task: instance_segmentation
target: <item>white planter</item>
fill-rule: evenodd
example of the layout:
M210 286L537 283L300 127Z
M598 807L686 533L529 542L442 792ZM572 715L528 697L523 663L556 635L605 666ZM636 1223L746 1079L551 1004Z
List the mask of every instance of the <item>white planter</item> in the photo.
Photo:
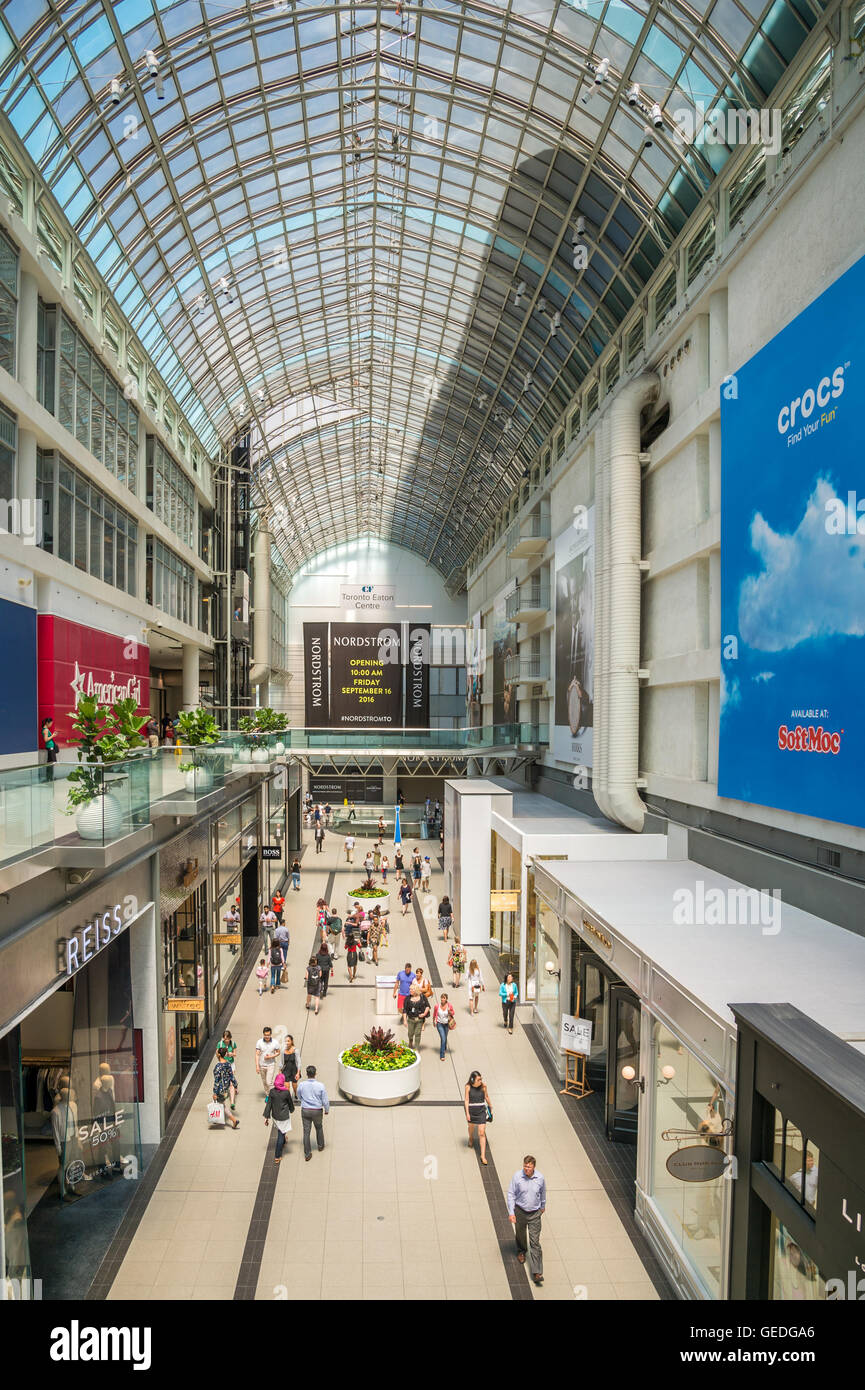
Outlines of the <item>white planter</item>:
M285 745L282 741L278 741L274 748L274 752L277 757L280 757L284 755L286 750Z
M201 767L186 772L185 777L186 790L193 795L198 795L212 788L213 782L213 774L209 768Z
M76 829L80 838L88 840L110 840L119 836L123 823L123 809L121 803L110 793L97 796L77 810L75 817Z
M251 760L255 763L269 763L269 753L267 748L256 748L252 751Z
M340 1092L350 1100L367 1106L394 1106L411 1100L420 1090L420 1059L406 1067L395 1071L377 1072L346 1066L338 1055L338 1085Z
M354 908L354 903L358 901L368 916L375 906L380 906L383 912L387 909L391 908L390 896L374 898L359 897L347 892L345 901L346 905L346 914Z

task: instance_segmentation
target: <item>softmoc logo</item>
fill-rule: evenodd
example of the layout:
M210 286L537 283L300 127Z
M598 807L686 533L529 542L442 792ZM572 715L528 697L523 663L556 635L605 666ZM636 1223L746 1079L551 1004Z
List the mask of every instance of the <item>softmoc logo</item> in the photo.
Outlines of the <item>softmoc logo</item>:
M841 740L844 730L833 732L826 730L820 725L815 726L797 725L792 727L782 724L778 730L778 748L787 751L826 753L836 755L840 752Z
M95 1362L132 1362L134 1371L148 1370L151 1365L152 1331L149 1327L105 1327L81 1326L77 1320L72 1320L68 1327L54 1327L51 1332L50 1359L59 1362L88 1361Z

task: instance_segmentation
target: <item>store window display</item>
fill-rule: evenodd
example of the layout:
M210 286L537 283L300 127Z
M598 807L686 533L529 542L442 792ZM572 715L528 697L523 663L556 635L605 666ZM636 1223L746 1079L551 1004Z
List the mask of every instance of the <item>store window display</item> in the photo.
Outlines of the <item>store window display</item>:
M722 1175L704 1182L686 1182L667 1171L667 1158L684 1144L725 1149L726 1097L722 1086L663 1024L654 1023L654 1086L655 1102L653 1167L650 1194L673 1238L710 1298L721 1297L725 1200L729 1184Z
M826 1285L815 1263L792 1237L784 1225L773 1215L771 1225L771 1266L769 1298L773 1301L824 1301L826 1297Z
M559 940L560 926L558 915L542 900L538 900L536 939L536 981L535 990L537 1006L550 1032L558 1039L561 1011L559 970L560 968Z

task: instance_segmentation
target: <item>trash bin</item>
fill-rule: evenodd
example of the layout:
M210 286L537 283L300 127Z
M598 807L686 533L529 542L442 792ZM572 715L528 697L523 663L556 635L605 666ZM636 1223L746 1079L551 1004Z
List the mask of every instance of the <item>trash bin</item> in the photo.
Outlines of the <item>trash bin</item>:
M376 1015L394 1014L398 1012L395 998L393 996L393 991L396 984L397 975L376 975Z

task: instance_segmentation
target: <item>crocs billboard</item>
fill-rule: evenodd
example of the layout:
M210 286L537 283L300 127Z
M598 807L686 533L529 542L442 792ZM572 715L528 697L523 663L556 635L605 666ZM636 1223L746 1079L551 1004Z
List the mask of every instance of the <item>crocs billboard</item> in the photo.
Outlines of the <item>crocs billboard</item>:
M721 386L722 467L721 482L721 693L718 795L856 826L865 825L862 769L865 765L865 377L865 261L860 260Z

